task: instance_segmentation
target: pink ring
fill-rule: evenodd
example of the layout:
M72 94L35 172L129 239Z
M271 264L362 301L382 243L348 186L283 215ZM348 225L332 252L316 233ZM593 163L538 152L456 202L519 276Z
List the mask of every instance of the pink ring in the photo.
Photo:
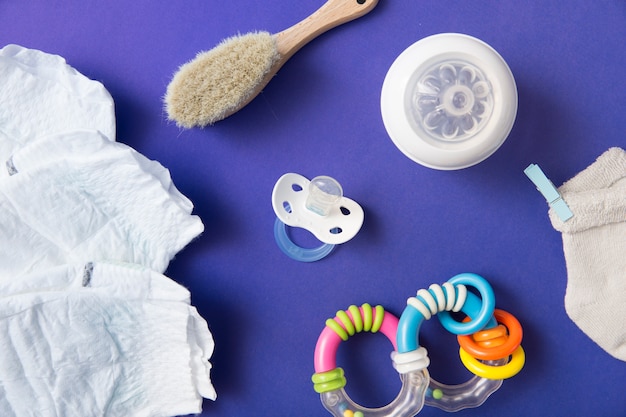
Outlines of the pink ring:
M315 350L314 359L315 372L318 373L326 372L337 368L336 363L336 354L339 346L342 341L341 337L331 328L326 326L321 333L318 339ZM397 352L396 337L399 318L384 310L383 320L379 331L389 339L393 347ZM376 309L372 309L372 321L375 321L377 312ZM339 318L335 317L336 322L345 329L345 327ZM351 320L354 324L354 319L350 311L345 310ZM363 307L358 307L362 317L363 315Z

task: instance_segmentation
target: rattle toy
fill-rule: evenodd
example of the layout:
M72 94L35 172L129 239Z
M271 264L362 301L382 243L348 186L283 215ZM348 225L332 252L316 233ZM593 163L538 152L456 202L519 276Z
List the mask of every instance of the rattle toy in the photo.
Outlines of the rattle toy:
M525 355L521 345L522 327L514 316L504 311L495 308L495 298L492 288L486 280L477 274L463 273L452 278L442 285L434 284L418 291L416 296L408 299L406 307L399 320L380 306L373 309L368 303L359 307L352 305L346 311L339 311L333 319L328 319L316 345L314 361L315 373L312 378L315 391L319 393L324 407L336 417L411 417L419 413L424 404L451 412L479 406L502 385L503 380L515 375L524 367ZM354 403L344 390L347 381L342 368L337 367L336 355L340 342L361 331L381 332L390 340L394 348L391 357L393 366L399 374L402 384L401 391L393 401L384 407L374 409L366 408ZM419 345L419 331L422 323L436 314L442 326L457 336L461 361L475 376L464 383L456 385L445 385L431 378L427 369L430 362L425 348ZM449 312L461 312L468 316L461 322L457 322ZM472 286L478 290L480 297L467 290L466 286Z
M419 346L419 330L423 322L436 314L444 328L456 335L460 346L460 358L467 369L476 375L464 384L449 386L430 379L429 388L426 393L425 403L450 412L481 405L494 392L501 387L502 381L515 375L522 369L525 361L525 354L520 344L522 339L522 328L516 318L510 314L501 310L495 309L495 297L492 289L486 280L477 274L463 273L452 278L441 286L433 283L428 290L422 289L418 291L416 297L409 298L405 309L399 321L397 339L398 357L424 348ZM454 321L449 311L465 313L468 317L461 323ZM475 287L480 294L480 298L467 290L466 285Z
M340 342L348 340L349 336L363 331L375 333L379 331L387 337L395 349L398 319L380 306L373 308L368 304L364 304L360 307L353 305L346 310L337 312L336 318L326 320L326 326L319 337L316 346L314 359L315 367L315 373L312 378L315 391L319 393L324 406L334 417L374 417L413 416L419 412L423 406L425 392L428 385L428 374L426 370L428 360L424 349L411 354L411 360L422 365L420 369L399 373L402 383L401 391L392 402L381 408L372 409L363 407L352 401L344 389L347 382L342 368L336 366L336 355ZM396 369L403 364L393 363Z
M323 258L332 252L336 244L343 243L353 238L360 229L364 218L364 213L361 207L351 199L344 197L341 185L331 177L325 176L319 176L310 181L301 175L293 173L287 173L278 180L274 187L272 195L272 205L277 218L274 225L274 234L276 242L282 251L293 259L305 262L312 262ZM314 248L304 248L297 245L289 238L286 226L298 227L306 229L322 242L321 246Z

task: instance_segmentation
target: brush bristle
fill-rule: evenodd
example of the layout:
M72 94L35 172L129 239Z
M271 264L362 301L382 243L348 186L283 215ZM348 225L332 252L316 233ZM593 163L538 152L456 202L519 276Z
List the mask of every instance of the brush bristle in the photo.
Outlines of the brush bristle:
M175 121L179 127L190 128L211 125L237 110L241 104L247 102L263 80L279 57L274 38L267 32L256 32L243 35L238 35L224 40L217 46L209 51L201 52L191 61L181 66L169 85L164 100L169 119Z

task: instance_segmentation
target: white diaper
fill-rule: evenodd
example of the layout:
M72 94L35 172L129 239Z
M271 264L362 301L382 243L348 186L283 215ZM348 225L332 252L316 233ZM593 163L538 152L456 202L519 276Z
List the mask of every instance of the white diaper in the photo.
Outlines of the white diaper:
M66 265L24 276L20 280L0 282L0 383L0 413L3 417L20 416L56 417L115 416L152 417L201 413L202 398L216 399L216 394L210 380L210 359L214 346L207 324L189 303L189 292L165 276L137 266L120 264L95 263L82 265Z
M197 216L191 215L192 203L178 191L172 182L168 171L157 162L149 160L126 145L106 140L101 133L94 131L78 131L35 140L16 152L8 161L8 171L13 175L0 179L0 269L0 280L13 279L36 270L73 262L112 261L135 263L148 267L158 272L164 272L172 258L185 246L203 231L203 224Z
M190 304L190 292L162 274L172 258L205 229L199 217L191 214L194 204L175 187L167 169L124 144L115 142L114 102L106 89L68 66L62 57L10 44L0 50L0 242L0 417L69 417L161 417L201 413L203 398L217 398L209 376L214 343L206 322Z
M15 45L8 45L0 50L0 122L0 161L4 161L15 151L30 141L41 136L77 129L97 129L110 140L115 141L115 124L114 103L110 94L101 83L89 79L68 65L62 57ZM0 176L6 175L0 169Z
M33 170L60 161L67 161L78 165L107 160L125 160L129 163L136 163L140 169L153 176L161 183L162 188L168 192L173 200L186 212L191 213L193 206L192 202L177 189L173 183L169 170L162 166L159 162L149 159L129 146L118 142L112 142L100 132L92 130L83 129L79 130L47 135L33 140L12 154L6 162L4 167L9 175Z

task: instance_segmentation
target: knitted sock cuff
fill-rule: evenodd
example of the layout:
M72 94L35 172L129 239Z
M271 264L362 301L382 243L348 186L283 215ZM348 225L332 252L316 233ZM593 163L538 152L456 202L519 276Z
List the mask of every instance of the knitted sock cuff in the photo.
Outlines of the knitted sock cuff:
M559 191L575 216L565 222L561 221L553 209L549 209L549 216L554 228L561 233L574 233L609 224L626 221L626 186L618 186L618 182L626 177L626 152L619 148L611 148L601 155L593 164L559 187Z

